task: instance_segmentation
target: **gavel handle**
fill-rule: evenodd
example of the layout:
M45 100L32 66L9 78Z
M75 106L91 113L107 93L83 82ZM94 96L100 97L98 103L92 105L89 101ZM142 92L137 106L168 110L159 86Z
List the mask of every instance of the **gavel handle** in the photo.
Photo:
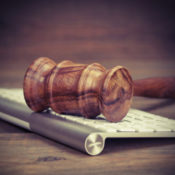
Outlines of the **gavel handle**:
M134 80L134 96L143 96L147 97L162 98L175 98L175 77L161 78L161 77L159 78L150 78L138 80Z

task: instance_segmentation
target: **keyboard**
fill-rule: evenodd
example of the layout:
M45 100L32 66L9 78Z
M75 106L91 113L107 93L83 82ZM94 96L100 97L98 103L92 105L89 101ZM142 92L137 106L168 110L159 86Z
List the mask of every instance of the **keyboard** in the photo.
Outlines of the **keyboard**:
M134 109L130 109L127 115L123 119L122 121L116 123L112 123L106 120L103 115L99 115L94 119L89 119L79 116L65 115L56 113L50 109L40 113L33 112L26 104L24 98L22 89L10 89L0 88L0 119L1 119L28 130L39 134L79 150L85 152L90 155L96 155L100 154L103 150L105 145L105 140L109 138L160 138L175 137L175 120L167 118L146 112L140 110Z

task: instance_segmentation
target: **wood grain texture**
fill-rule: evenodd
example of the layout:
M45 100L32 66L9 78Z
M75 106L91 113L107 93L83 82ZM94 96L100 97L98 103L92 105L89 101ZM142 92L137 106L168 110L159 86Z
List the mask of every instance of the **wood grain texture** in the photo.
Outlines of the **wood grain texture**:
M132 79L127 69L121 66L117 66L111 69L107 70L101 65L97 63L87 65L74 63L70 61L63 61L56 65L51 59L42 57L35 60L29 67L26 72L24 79L24 94L26 102L31 109L37 112L47 109L50 106L55 112L63 114L81 115L87 118L93 118L101 113L105 116L107 120L114 122L120 121L127 113L130 107L133 94L133 88Z
M134 96L140 96L164 98L175 98L175 78L151 78L139 80L135 80L133 85L132 79L127 69L121 66L117 66L107 71L102 65L95 63L87 65L74 63L70 61L63 61L58 64L48 58L42 57L35 60L29 67L26 72L24 79L24 94L26 102L31 109L37 112L42 111L50 107L56 112L63 114L81 115L87 118L94 118L101 113L105 116L107 120L114 122L120 121L127 113L130 107L134 88Z
M0 174L29 175L39 174L48 175L48 174L53 175L57 174L64 175L91 174L102 175L109 174L113 175L120 174L130 175L141 174L146 175L148 174L153 175L157 174L162 175L173 175L175 168L174 166L175 162L175 139L128 139L108 140L105 148L104 152L99 156L92 157L68 147L31 133L27 133L25 134L0 134Z
M105 79L103 84L102 93L102 98L103 100L100 107L103 114L111 121L119 121L124 117L125 117L127 113L130 108L131 103L133 95L133 83L131 77L129 73L126 69L121 66L117 66L112 69L108 71ZM117 118L118 120L114 119Z
M161 77L156 77L158 78L150 78L139 80L135 80L134 83L134 95L137 96L153 97L156 98L175 98L175 77L169 77L165 78Z
M70 61L62 61L62 62L58 64L52 72L48 81L48 84L43 85L47 87L48 87L49 98L50 102L50 107L55 111L59 113L70 114L77 115L81 115L80 111L79 110L78 100L79 94L77 90L80 77L83 70L86 66L87 65L76 64Z
M49 106L49 100L46 87L44 86L49 76L51 71L56 65L56 63L48 58L44 57L41 57L33 62L28 68L25 74L24 80L23 84L24 96L28 105L32 110L37 111L41 111L48 108Z

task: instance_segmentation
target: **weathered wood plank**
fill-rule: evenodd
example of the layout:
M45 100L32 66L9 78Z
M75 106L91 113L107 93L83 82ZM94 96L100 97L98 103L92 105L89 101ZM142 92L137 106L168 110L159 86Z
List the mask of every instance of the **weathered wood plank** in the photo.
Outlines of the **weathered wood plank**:
M24 174L29 175L38 174L108 174L106 173L113 174L141 174L158 174L162 175L167 174L173 174L175 170L174 164L175 164L175 139L135 139L121 140L123 139L115 140L108 140L104 152L99 156L91 157L85 154L63 145L31 133L27 133L25 134L0 134L0 174Z

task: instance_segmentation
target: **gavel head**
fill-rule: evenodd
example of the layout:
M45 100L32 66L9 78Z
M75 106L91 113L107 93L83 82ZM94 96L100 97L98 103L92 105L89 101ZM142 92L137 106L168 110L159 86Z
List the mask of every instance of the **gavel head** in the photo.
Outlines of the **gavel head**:
M101 64L95 63L89 65L81 64L77 64L70 61L63 61L57 64L52 60L46 57L42 57L35 60L29 67L26 72L24 79L23 87L24 91L24 96L27 104L33 111L38 112L42 111L50 107L54 111L61 114L66 114L79 115L83 116L87 118L93 118L102 113L108 121L116 122L121 120L127 113L130 107L133 94L133 84L132 79L127 69L121 66L117 66L107 71Z

